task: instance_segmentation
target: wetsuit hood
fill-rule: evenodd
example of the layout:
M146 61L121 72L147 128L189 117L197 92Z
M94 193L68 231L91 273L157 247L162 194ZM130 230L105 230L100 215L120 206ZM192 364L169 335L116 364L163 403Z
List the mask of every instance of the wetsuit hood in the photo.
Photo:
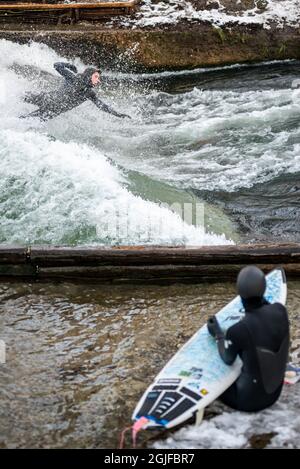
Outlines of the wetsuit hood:
M81 86L88 88L92 88L94 87L91 80L93 74L97 72L98 73L100 73L101 72L97 69L93 67L88 67L84 72L77 76L78 82Z
M266 289L266 279L264 274L258 267L254 266L248 266L241 270L238 277L237 282L237 287L238 293L243 300L258 299L262 299Z

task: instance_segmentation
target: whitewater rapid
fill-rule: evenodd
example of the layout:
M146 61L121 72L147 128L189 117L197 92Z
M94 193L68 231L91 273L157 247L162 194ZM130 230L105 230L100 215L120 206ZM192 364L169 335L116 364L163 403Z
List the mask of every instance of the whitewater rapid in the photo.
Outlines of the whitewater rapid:
M0 114L1 123L0 140L1 172L0 185L0 243L94 244L221 244L231 242L221 235L206 234L201 226L194 226L182 220L179 214L160 204L151 202L131 193L127 173L114 162L122 160L122 147L116 150L113 139L130 139L132 130L136 125L135 119L130 123L121 121L109 115L101 113L89 103L48 123L42 123L35 119L19 119L20 115L30 112L34 107L24 103L23 98L27 91L48 90L60 84L60 78L53 71L53 62L65 60L46 46L37 44L21 45L2 40L0 44L1 56L0 60L1 72L0 78L2 103ZM126 109L134 116L138 111L128 96L122 97L111 94L105 97L106 101L119 109ZM78 60L73 61L81 72L85 66Z
M22 45L2 40L0 44L1 122L0 140L1 168L0 191L0 242L74 244L186 244L191 245L222 244L242 240L299 240L300 230L296 221L300 215L298 178L300 171L300 132L299 128L300 100L299 64L295 61L275 62L256 65L233 66L214 69L134 75L104 71L100 97L117 110L132 116L132 120L121 120L101 112L89 102L46 123L33 119L19 119L20 115L30 113L35 107L22 101L26 92L55 89L62 81L53 69L53 62L67 60L45 45L34 43ZM204 211L204 222L195 223L194 215L182 221L182 208L185 203ZM86 65L74 57L73 62L81 72Z

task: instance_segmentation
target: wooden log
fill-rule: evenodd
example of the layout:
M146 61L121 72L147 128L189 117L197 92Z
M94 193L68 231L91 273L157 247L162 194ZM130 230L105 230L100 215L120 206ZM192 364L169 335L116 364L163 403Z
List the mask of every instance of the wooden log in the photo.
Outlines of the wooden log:
M26 264L28 260L28 255L29 253L28 248L24 247L14 246L10 246L0 245L0 265L6 265L10 264L13 265L19 265Z
M65 23L74 24L80 20L95 21L99 21L111 16L132 14L135 10L139 0L133 0L125 2L112 2L64 4L54 3L56 4L36 3L22 3L10 4L6 3L0 6L0 21L9 22L22 21L22 23L31 22L37 23L41 22L61 24Z
M99 248L88 247L84 248L76 247L77 248L60 247L56 248L46 247L31 247L30 261L35 264L46 267L57 266L78 266L113 265L168 265L172 264L177 265L219 265L234 264L245 265L253 263L260 264L293 264L300 263L300 244L253 245L226 246L186 247L132 247L110 248L103 247Z
M59 3L59 0L2 0L1 3L10 5L19 4L34 4L38 3L49 4L54 4Z
M19 278L24 279L22 278L35 279L37 278L37 271L35 267L31 265L26 264L22 265L1 265L0 263L0 278L4 279Z
M159 266L153 266L141 267L135 266L119 267L115 266L105 267L61 267L39 268L36 275L37 280L81 281L97 281L101 283L138 283L143 284L147 283L168 284L176 282L181 283L196 283L200 281L218 282L229 280L235 281L242 265L220 266ZM300 264L284 265L283 266L289 279L300 277ZM271 271L275 265L265 264L260 266L266 273Z
M13 4L6 3L4 4L0 4L0 10L11 10L9 11L22 10L24 11L29 10L38 10L42 11L61 10L90 9L99 9L108 8L112 9L125 8L135 8L138 3L136 0L131 0L124 2L110 2L88 3L72 3L68 4L60 3L51 4L43 3L24 3L20 2Z
M104 247L28 247L4 246L0 247L0 278L21 276L44 280L76 280L81 281L94 279L101 282L149 282L153 283L170 282L195 282L203 280L216 281L235 278L240 269L245 265L254 264L258 265L266 272L270 271L277 265L283 265L289 277L300 277L300 244L253 245L190 247Z

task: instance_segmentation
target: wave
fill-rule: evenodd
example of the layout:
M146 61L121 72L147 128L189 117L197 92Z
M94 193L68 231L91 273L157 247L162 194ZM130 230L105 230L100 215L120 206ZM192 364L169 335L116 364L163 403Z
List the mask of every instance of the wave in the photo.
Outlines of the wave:
M213 244L226 243L226 238L219 236L205 234L202 227L195 227L183 222L179 215L166 208L133 195L126 188L126 178L98 151L85 145L53 141L47 136L31 131L24 133L11 130L1 130L0 135L1 148L0 209L0 242L21 243L82 244Z
M219 203L218 194L231 194L263 185L300 171L300 146L299 115L300 89L291 85L297 75L294 64L274 64L267 71L260 67L247 68L247 80L242 68L225 68L211 76L201 72L198 84L188 91L182 87L169 92L121 86L101 89L101 98L120 111L132 115L132 120L120 120L96 110L92 103L86 103L78 108L46 123L31 119L20 120L18 116L35 109L22 101L26 91L56 86L60 79L53 71L53 61L65 60L48 47L40 44L21 45L1 40L0 77L2 106L0 107L2 154L2 167L1 240L20 242L25 239L34 242L84 243L218 244L228 242L226 238L235 239L234 230L223 229L228 207ZM198 195L195 204L203 202L202 194L212 193L209 203L220 206L220 215L209 228L214 234L203 235L203 229L190 222L182 224L182 218L156 198L160 186L167 185L188 195L191 190ZM23 200L34 196L33 186L39 192L37 167L43 173L51 172L52 183L47 186L47 181L40 181L45 198L36 211L23 205ZM25 179L14 167L23 154L23 165L31 168ZM9 183L17 173L20 181L15 195L9 192ZM129 176L130 171L145 177L139 189ZM122 230L116 228L117 222L109 233L103 226L111 223L116 219ZM10 210L19 214L14 221L5 214ZM95 220L97 216L103 219L102 232ZM74 62L80 70L85 65L75 58ZM17 194L21 183L25 188L18 199ZM45 212L51 209L51 202L54 207L48 220ZM260 78L265 83L261 90L257 86ZM210 212L211 206L205 204L205 210ZM65 223L69 212L71 223ZM52 187L56 187L56 197L52 193ZM54 171L56 158L59 169ZM144 191L145 184L149 184L149 190ZM64 211L64 198L68 210ZM76 206L72 208L72 200L76 201ZM178 202L175 192L173 202Z

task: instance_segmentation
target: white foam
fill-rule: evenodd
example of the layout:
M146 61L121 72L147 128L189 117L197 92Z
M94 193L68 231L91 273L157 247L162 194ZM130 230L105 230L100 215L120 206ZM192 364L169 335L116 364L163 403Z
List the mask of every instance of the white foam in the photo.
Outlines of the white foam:
M34 66L39 68L39 69L52 74L57 75L53 68L53 63L61 61L62 57L49 47L42 43L31 42L27 44L21 45L17 43L11 42L4 39L0 39L0 48L1 52L0 57L0 70L7 69L14 64L26 66ZM79 70L83 69L84 65L81 60L77 59L71 62L77 66Z
M268 29L272 23L281 28L285 25L298 28L300 19L300 0L268 0L268 4L266 10L261 10L254 8L232 14L227 13L222 6L222 0L219 3L222 7L208 10L196 10L192 4L187 0L174 0L167 2L152 3L152 0L144 0L136 18L131 20L126 18L120 21L125 25L136 27L144 27L175 24L183 20L193 21L191 22L204 21L209 22L216 26L222 26L235 23L240 24L259 24Z
M102 151L94 147L90 128L105 137L105 132L110 134L112 129L122 134L127 125L121 122L116 126L116 119L95 110L89 102L74 111L61 116L52 122L42 123L35 119L19 119L19 115L29 113L34 107L23 102L24 93L31 90L43 91L43 80L39 78L35 81L15 73L13 65L32 66L54 75L53 62L65 60L48 47L41 44L20 45L1 39L0 44L0 77L2 105L0 109L1 130L0 135L1 174L0 181L0 242L79 244L144 244L220 244L228 242L225 237L205 234L202 226L195 227L183 222L180 216L166 207L146 201L130 192L129 183L125 175L108 160ZM83 64L75 59L76 66L83 69ZM47 135L50 130L55 139ZM123 109L120 101L117 108ZM85 145L79 142L86 141Z
M165 93L154 93L145 108L154 115L151 124L137 126L130 139L119 137L114 140L115 148L122 145L126 155L137 153L139 148L143 149L140 154L131 164L127 161L127 167L136 168L150 176L173 184L178 187L212 191L216 190L235 191L241 188L250 188L258 183L263 183L285 174L297 173L300 169L300 139L299 130L296 125L286 129L290 123L298 121L300 90L282 89L252 90L243 92L226 90L203 90L196 88L191 92L179 95L169 95Z
M295 385L285 389L280 399L274 406L261 412L248 414L247 413L235 412L225 410L222 414L209 420L204 420L200 427L190 426L183 428L165 440L154 443L154 448L161 449L200 449L204 448L209 449L228 449L247 448L251 446L251 437L259 438L259 435L269 435L270 442L266 444L268 448L288 448L299 449L300 419L300 408L299 404L300 400L300 385Z
M1 226L3 240L19 240L26 235L28 239L58 242L70 242L75 239L106 243L110 235L116 243L119 237L114 233L96 232L95 217L108 220L107 211L111 209L111 220L118 206L122 214L119 218L124 233L118 242L131 243L147 242L156 243L218 244L227 242L223 237L209 236L190 226L183 232L176 215L164 208L135 196L130 191L130 183L123 171L113 166L112 160L126 169L137 171L159 181L164 181L178 188L188 189L233 191L269 181L284 174L295 173L300 170L300 139L298 125L288 129L289 121L298 121L300 89L232 90L203 90L196 88L189 92L174 95L156 92L136 95L134 90L127 96L122 90L102 98L117 109L133 115L133 121L123 121L94 110L93 103L86 103L75 110L45 124L34 121L21 120L17 117L34 109L31 105L22 103L23 92L39 87L39 81L31 82L16 74L9 67L14 63L36 65L38 55L45 71L52 72L53 60L65 60L43 45L23 46L1 40L1 56L0 81L5 89L6 102L0 109L2 148L7 154L2 157L6 181L13 179L18 154L23 155L24 168L30 167L26 189L15 199L6 192L17 207L27 196L34 197L30 184L35 187L39 178L35 170L46 171L50 161L52 183L42 189L54 203L52 231L46 234L46 217L38 211L46 213L47 204L37 210L43 227L39 231L37 217L31 222L31 207L22 220L18 214L19 226L8 219ZM59 196L62 173L71 186L74 179L80 195L74 209L73 225L64 223L63 195ZM168 220L169 232L156 233L162 219ZM54 152L60 155L60 169L56 172L52 164ZM66 190L66 204L72 204L72 190ZM132 235L126 234L126 220L130 220ZM57 141L52 143L43 133L53 135ZM57 187L57 200L52 194L52 187ZM150 236L146 228L150 222L152 227ZM68 166L72 169L69 176L65 171ZM61 227L63 223L66 229L65 236ZM38 158L38 151L42 151L42 159ZM14 138L19 149L14 149ZM97 185L93 178L98 173ZM134 227L135 221L143 225ZM85 177L79 182L81 172ZM90 187L95 189L90 197Z
M30 131L26 133L3 129L0 133L1 149L0 211L1 227L1 241L22 242L70 243L72 239L90 243L141 244L145 243L180 244L215 244L226 242L225 238L204 234L201 228L196 228L183 223L178 215L165 208L132 195L124 186L125 180L117 169L112 166L100 152L85 145L52 141L47 137Z

